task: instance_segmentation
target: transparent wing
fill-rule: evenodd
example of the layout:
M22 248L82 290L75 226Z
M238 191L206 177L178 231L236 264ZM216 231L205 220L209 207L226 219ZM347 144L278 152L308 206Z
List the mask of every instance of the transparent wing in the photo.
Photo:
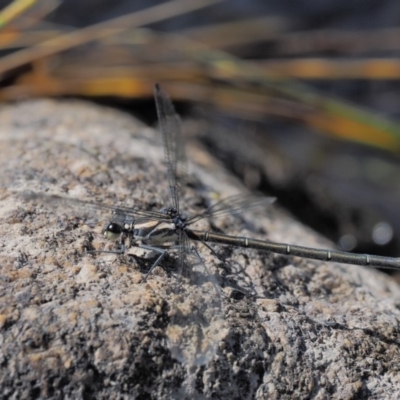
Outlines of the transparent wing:
M169 341L169 348L173 357L179 361L189 366L198 366L206 364L212 359L216 352L220 341L225 335L220 290L214 276L210 274L197 252L189 247L190 243L185 233L181 232L179 251L179 258L181 270L180 277L173 290L171 309L170 323L167 329L167 334Z
M224 215L228 215L233 214L242 213L251 209L262 208L267 206L274 202L277 199L273 197L263 197L251 195L238 195L229 197L218 202L203 212L192 217L187 220L188 224L191 224L200 220L204 218L212 218Z
M130 216L136 221L140 219L168 219L165 213L154 211L144 211L131 207L112 206L104 204L98 203L57 195L52 195L30 191L28 192L22 192L18 194L28 201L41 202L39 203L48 204L55 208L64 207L81 212L86 212L105 211L116 212Z
M181 134L181 126L180 119L176 112L172 103L167 94L156 84L154 89L154 93L158 117L159 123L164 145L164 152L167 165L167 170L171 197L173 206L179 211L179 192L181 188L185 183L187 179L187 174L186 159L183 140Z

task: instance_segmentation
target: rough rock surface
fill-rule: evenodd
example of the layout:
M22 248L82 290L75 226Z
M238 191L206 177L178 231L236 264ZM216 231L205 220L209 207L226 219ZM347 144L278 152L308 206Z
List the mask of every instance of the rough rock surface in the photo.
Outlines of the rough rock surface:
M113 248L100 235L102 225L95 222L108 214L92 215L62 204L58 206L24 200L18 192L31 190L56 194L109 204L161 208L168 195L160 134L121 113L81 102L33 101L2 107L0 111L0 263L0 397L17 399L52 398L221 399L314 399L400 398L400 291L398 286L382 273L362 267L323 263L241 249L212 247L226 262L224 266L205 246L197 246L208 267L213 271L221 287L224 317L223 337L214 357L206 366L190 367L172 358L168 345L166 333L173 301L170 288L180 280L168 270L174 259L174 254L143 283L147 262L134 262L131 257L108 254L84 254L87 249ZM212 223L226 233L326 248L328 243L287 216L274 205L267 210L250 210L243 215L224 217ZM215 199L241 192L242 188L199 148L189 147L191 181L182 202L189 213L198 212ZM210 228L207 221L199 226Z

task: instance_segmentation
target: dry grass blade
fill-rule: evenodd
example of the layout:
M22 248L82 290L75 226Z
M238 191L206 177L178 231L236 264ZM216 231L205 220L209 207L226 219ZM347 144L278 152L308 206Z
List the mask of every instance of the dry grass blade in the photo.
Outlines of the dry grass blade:
M62 51L73 48L92 41L100 39L120 33L126 30L156 22L189 12L215 4L218 0L176 0L152 7L141 11L100 23L57 37L48 40L33 47L16 52L3 58L0 64L0 74L3 74L11 69L18 67L38 59L56 54Z

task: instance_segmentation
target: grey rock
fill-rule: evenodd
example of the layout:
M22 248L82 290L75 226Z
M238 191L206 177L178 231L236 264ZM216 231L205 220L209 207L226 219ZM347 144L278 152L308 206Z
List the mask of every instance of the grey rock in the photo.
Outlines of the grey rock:
M0 396L4 398L189 399L197 398L234 399L309 399L400 398L400 291L398 285L383 273L367 268L317 262L247 250L213 246L214 250L227 260L225 266L204 246L197 246L207 266L217 277L221 287L225 320L216 355L207 365L190 368L171 357L166 332L173 301L171 287L179 283L179 277L169 271L175 253L143 283L147 262L134 262L131 257L108 254L84 254L87 249L112 249L99 232L108 214L64 204L28 201L20 194L29 191L52 194L115 205L161 208L168 195L160 134L122 113L82 102L41 100L3 106L0 113ZM330 247L328 242L290 218L275 205L267 210L250 210L241 216L226 216L213 223L226 233L318 247ZM198 146L192 144L189 149L191 181L182 201L188 212L197 212L216 198L246 191ZM198 227L209 229L208 221L202 221Z

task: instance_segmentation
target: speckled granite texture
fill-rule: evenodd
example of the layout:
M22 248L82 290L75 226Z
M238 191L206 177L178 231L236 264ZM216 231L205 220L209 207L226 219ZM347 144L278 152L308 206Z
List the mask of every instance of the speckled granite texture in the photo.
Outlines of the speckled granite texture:
M168 347L166 334L172 302L171 289L180 280L168 270L174 259L173 255L143 284L147 262L110 254L85 255L87 249L113 248L100 234L107 215L78 210L60 203L59 207L25 200L19 193L28 190L50 193L110 204L162 207L168 195L160 134L122 113L82 102L42 100L4 106L0 110L0 398L23 399L44 398L95 399L211 399L392 399L400 397L400 288L388 277L372 269L316 262L240 249L213 247L227 262L225 266L203 246L197 246L206 264L221 284L225 329L216 354L208 365L190 369L172 358ZM227 233L326 248L329 244L290 218L275 205L266 210L251 210L241 216L224 217L213 223ZM191 181L183 200L188 212L198 212L217 198L239 193L244 190L199 148L192 145L189 149ZM210 228L206 220L199 227ZM258 295L244 295L241 291Z

